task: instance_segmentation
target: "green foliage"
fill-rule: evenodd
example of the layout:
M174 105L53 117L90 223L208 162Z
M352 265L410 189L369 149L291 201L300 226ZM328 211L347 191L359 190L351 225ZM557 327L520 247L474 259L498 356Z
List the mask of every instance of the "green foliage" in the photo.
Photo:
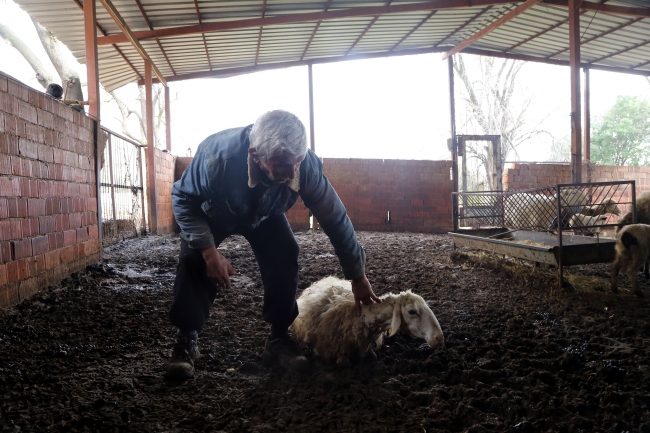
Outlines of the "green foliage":
M621 166L630 165L650 165L650 104L647 100L633 96L618 96L615 104L603 117L596 122L592 129L591 146L591 160L600 164Z

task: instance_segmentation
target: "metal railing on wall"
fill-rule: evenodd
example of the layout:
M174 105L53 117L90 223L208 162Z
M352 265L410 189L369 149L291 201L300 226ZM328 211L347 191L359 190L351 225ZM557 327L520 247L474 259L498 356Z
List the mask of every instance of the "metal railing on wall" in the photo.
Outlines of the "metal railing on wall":
M102 127L100 137L100 142L104 147L101 174L101 197L103 246L108 246L118 241L142 235L147 232L147 214L145 204L143 150L144 146L133 140Z

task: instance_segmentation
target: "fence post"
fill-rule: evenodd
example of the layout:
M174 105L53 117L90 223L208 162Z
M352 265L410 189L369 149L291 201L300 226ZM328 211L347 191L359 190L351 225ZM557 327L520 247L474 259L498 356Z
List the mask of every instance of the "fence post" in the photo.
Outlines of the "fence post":
M142 149L141 147L138 147L138 157L137 155L138 162L139 172L141 191L141 198L142 220L142 225L141 234L144 234L147 228L146 223L146 214L147 214L145 206L145 199L144 197L145 193L143 177Z
M114 229L117 230L116 211L115 193L114 174L113 169L112 146L112 134L108 134L108 143L109 165L109 170L111 193L111 198L113 218L115 225Z

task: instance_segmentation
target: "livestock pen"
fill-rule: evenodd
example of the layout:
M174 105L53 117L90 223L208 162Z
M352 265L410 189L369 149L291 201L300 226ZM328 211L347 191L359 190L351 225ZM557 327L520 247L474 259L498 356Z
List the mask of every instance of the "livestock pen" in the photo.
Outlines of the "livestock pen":
M613 234L618 216L631 211L635 222L636 196L634 181L617 181L574 184L559 184L549 187L531 189L490 192L469 192L453 193L454 199L453 213L454 231L450 233L455 244L478 248L535 262L558 266L558 285L562 287L564 266L583 264L612 262L615 255Z

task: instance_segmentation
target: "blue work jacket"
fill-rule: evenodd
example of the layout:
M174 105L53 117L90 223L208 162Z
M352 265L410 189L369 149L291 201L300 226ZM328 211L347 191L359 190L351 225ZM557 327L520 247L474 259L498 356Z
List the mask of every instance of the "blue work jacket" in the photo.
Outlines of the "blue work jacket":
M214 245L212 229L227 234L235 233L240 229L256 228L268 216L286 213L296 202L299 196L311 211L330 240L347 279L354 279L365 274L365 254L357 239L356 234L343 204L323 172L323 165L319 158L309 149L295 178L279 185L270 181L248 154L250 145L249 136L252 125L248 126L225 130L208 137L199 145L195 157L172 189L172 203L175 218L181 230L181 236L191 248L199 249Z

